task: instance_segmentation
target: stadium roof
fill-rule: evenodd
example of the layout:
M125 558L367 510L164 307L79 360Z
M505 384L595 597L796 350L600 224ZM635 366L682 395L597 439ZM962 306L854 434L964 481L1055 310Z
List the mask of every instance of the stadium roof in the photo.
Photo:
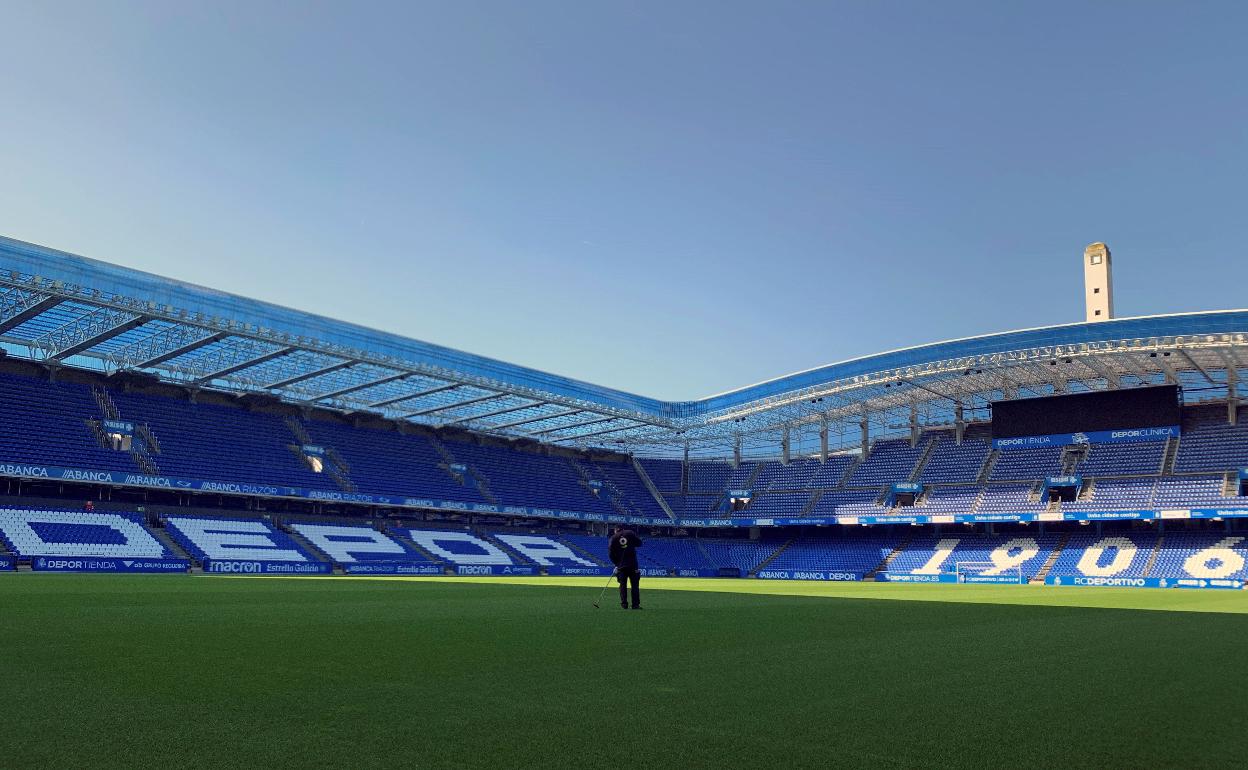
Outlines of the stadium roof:
M6 238L0 237L0 345L10 356L106 373L143 372L184 387L236 394L265 393L295 405L382 416L436 427L453 426L484 433L568 446L663 455L689 449L692 455L725 456L739 445L746 454L777 454L786 434L795 453L817 449L820 431L826 428L832 450L858 447L864 420L870 437L908 432L912 425L931 426L987 418L989 402L1011 398L1161 383L1184 385L1187 401L1223 398L1248 371L1248 310L1205 312L1053 326L922 345L826 365L696 401L666 402L531 369Z

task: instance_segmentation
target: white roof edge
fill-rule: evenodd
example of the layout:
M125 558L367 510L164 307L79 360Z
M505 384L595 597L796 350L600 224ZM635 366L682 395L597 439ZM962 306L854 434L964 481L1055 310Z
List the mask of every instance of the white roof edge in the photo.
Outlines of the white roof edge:
M694 401L699 402L739 392L830 367L840 366L876 357L911 351L933 346L963 342L992 337L1092 324L1111 324L1122 321L1132 321L1190 316L1199 316L1248 312L1248 309L1225 309L1221 310L1197 311L1124 317L1095 322L1071 322L988 333L925 343L868 354L816 366L713 394Z

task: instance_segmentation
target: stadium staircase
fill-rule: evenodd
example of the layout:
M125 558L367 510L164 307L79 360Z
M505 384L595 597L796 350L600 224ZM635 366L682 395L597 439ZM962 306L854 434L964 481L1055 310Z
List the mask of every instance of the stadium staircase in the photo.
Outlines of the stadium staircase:
M1222 493L1224 497L1238 496L1239 487L1238 472L1228 472L1224 474Z
M1165 538L1164 535L1158 535L1152 551L1143 568L1142 576L1146 577L1149 576L1159 557L1162 550Z
M981 486L975 499L968 508L967 513L976 513L980 508L987 493L987 486Z
M566 458L569 464L575 471L580 479L579 483L588 494L603 499L605 493L605 498L617 512L623 515L632 515L638 513L632 510L629 506L625 505L623 492L609 479L596 479L591 477L588 470L583 466L581 460L574 458ZM596 493L590 481L597 481L600 485Z
M844 489L849 480L857 469L866 459L866 453L864 452L859 454L856 459L848 464L844 474L840 477L834 489Z
M484 498L491 504L497 504L498 501L490 489L488 479L483 475L473 466L466 466L468 475L475 487Z
M991 474L993 468L1002 453L997 449L992 449L986 457L979 474L976 478L975 483L979 485L986 484Z
M430 562L437 565L446 566L445 560L437 556L410 538L400 532L399 528L389 528L382 524L378 523L375 528L382 533L406 546L422 556Z
M1181 440L1181 437L1175 436L1171 436L1167 441L1160 470L1160 475L1168 475L1173 474Z
M119 411L110 396L104 388L96 387L92 387L92 394L101 414L103 415L105 419L116 420L120 419Z
M876 576L882 572L886 572L893 561L901 555L909 545L913 538L907 537L894 548L881 562L876 568L867 573L863 577L863 581L873 580Z
M201 568L200 562L176 541L165 528L165 523L163 517L157 517L153 520L148 522L146 529L175 557L189 561L194 571Z
M922 453L918 459L911 473L907 479L908 482L917 482L933 454L941 439L935 438L926 442Z
M1047 576L1060 556L1069 541L1070 537L1070 533L1063 533L1059 541L1047 558L1041 568L1031 579L1028 583L1035 584L1043 584Z
M669 518L673 519L677 518L674 513L652 480L638 460L634 457L630 457L632 465L635 471L645 487L650 493L659 507Z
M333 564L335 573L342 573L341 567L336 563L332 557L314 545L302 535L283 521L273 519L272 523L278 530L284 533L301 548L316 558L327 563Z
M424 436L428 443L443 460L438 466L460 485L471 485L476 488L485 500L492 504L497 504L498 500L491 491L488 478L473 466L460 462L446 446L433 435ZM464 465L466 469L466 474L459 474L450 467L457 464Z
M1077 470L1079 465L1088 455L1090 451L1088 445L1072 445L1064 448L1062 456L1062 464L1061 475L1073 475Z
M715 564L716 560L707 552L701 540L694 538L694 544L697 549L708 562L706 563Z
M129 454L136 467L146 475L160 475L160 469L152 455L160 454L160 443L147 424L135 424ZM104 420L121 420L120 411L105 388L93 386L90 391ZM114 448L103 426L103 421L92 418L86 421L100 447L111 450Z
M95 418L86 418L85 422L95 438L98 446L103 449L111 449L111 444L103 428L102 422Z
M346 492L357 492L357 487L350 477L350 467L337 451L331 447L324 447L324 461L322 465L322 472L331 478L340 489ZM298 443L287 445L288 449L310 470L316 470L305 453L302 447L316 444L300 420L292 416L286 416L283 421Z
M818 489L813 491L807 503L797 516L801 517L809 516L825 492L825 490Z
M797 538L790 538L756 566L749 574L755 577L764 570L795 542Z
M1043 485L1041 481L1035 481L1029 490L1028 495L1028 502L1039 502L1041 499L1043 491Z
M500 539L493 536L493 533L479 529L474 529L473 534L477 537L497 547L502 551L518 565L537 566L536 562L522 553L518 550Z
M1095 478L1091 478L1084 481L1076 497L1076 501L1087 501L1091 500L1094 494L1097 482Z

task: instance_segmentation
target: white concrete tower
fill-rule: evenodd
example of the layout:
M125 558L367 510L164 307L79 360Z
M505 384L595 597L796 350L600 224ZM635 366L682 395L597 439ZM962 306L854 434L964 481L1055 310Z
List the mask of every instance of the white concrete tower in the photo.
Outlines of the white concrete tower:
M1096 322L1114 319L1114 313L1111 256L1110 251L1105 243L1097 242L1086 247L1084 254L1085 296L1086 318L1087 322Z

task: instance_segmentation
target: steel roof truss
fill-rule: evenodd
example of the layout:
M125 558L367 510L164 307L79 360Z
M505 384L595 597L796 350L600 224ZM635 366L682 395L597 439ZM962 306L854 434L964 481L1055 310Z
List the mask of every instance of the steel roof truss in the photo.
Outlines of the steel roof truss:
M311 371L296 375L262 386L265 390L271 390L283 388L293 384L312 379L316 377L349 368L358 362L347 360L338 362Z
M510 395L506 393L495 393L491 394L453 403L412 412L401 415L405 419L432 414L474 404L497 399Z
M195 380L196 384L203 384L244 370L295 352L297 348L289 346L269 351L248 359L202 375Z
M364 382L352 385L337 390L310 396L308 401L319 401L337 398L351 393L416 376L408 372L401 372Z
M444 427L487 418L545 405L545 402L532 402L524 404L487 412L479 414L461 417L442 423L441 427Z
M369 408L380 408L385 407L405 401L411 400L438 393L464 387L463 383L455 382L396 397L392 397L379 401L370 403L366 405Z
M571 409L560 412L536 417L528 418L499 425L488 426L490 430L504 430L519 426L548 420L580 413L586 410L578 409Z
M61 303L61 298L37 293L14 287L0 297L0 334L6 333Z

